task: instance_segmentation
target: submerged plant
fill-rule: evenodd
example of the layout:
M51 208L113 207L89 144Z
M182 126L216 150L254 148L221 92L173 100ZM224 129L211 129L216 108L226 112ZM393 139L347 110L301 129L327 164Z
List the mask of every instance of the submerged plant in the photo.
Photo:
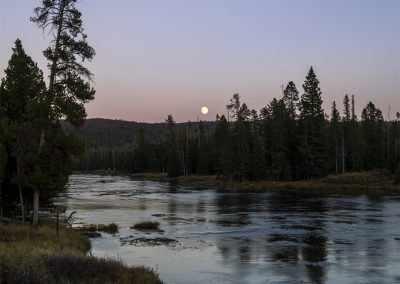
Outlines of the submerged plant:
M146 221L138 223L133 226L134 229L143 230L158 230L160 225L161 224L157 221Z
M98 232L105 232L110 234L114 234L118 233L119 227L116 223L112 223L108 224L92 224L86 225L79 227L74 228L84 236L92 238L96 237L100 237L102 235Z

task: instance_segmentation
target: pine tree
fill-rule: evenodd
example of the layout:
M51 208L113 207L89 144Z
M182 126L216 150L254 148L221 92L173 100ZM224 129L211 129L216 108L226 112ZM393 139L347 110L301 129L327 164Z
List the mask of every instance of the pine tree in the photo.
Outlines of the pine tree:
M299 93L295 85L291 80L287 85L283 93L283 101L286 107L289 118L289 119L294 120L297 118L297 109L299 98L298 93L299 95Z
M5 72L6 77L1 81L1 88L0 113L10 121L18 122L31 120L38 117L41 113L44 104L45 92L46 88L43 79L43 74L36 64L25 52L19 39L15 40L15 46L12 50L13 52L7 68Z
M346 94L343 100L344 109L343 112L343 121L345 122L349 122L351 120L350 107L348 94Z
M166 122L168 125L167 147L167 168L168 176L171 177L176 177L181 175L182 174L180 164L180 160L178 155L177 140L175 127L176 123L173 119L172 115L168 115Z
M207 175L209 172L209 157L210 151L209 147L208 138L205 133L204 129L204 125L200 120L198 129L199 133L199 137L200 141L202 141L200 145L199 146L199 156L196 173L199 175Z
M49 29L53 37L51 44L43 53L49 62L48 66L50 71L49 79L48 94L47 100L52 109L48 109L51 119L59 119L65 116L70 123L75 126L81 126L86 116L84 104L94 98L95 91L85 79L90 81L94 75L79 61L91 60L95 54L94 48L90 47L87 41L87 36L84 32L82 25L82 14L75 6L78 0L43 0L42 7L38 7L34 9L35 16L30 19L44 30Z
M73 126L78 127L82 125L86 116L84 104L94 99L95 90L90 86L89 82L92 78L92 74L81 62L92 59L95 54L94 48L90 47L87 41L87 35L83 32L81 13L75 6L78 0L43 0L42 6L34 9L35 16L30 19L44 30L48 29L53 38L50 45L43 53L49 62L48 66L50 72L48 89L46 99L46 104L45 115L41 124L39 152L41 152L47 140L51 140L47 134L53 132L52 127L59 127L59 120L65 117ZM37 228L38 222L39 199L40 193L39 188L45 188L47 185L40 185L34 191L33 218L33 226Z
M352 168L352 156L351 149L352 151L351 138L351 116L349 99L348 94L346 94L343 100L343 104L344 108L343 108L342 131L342 166L342 170L343 174L348 171L348 169Z
M233 130L233 134L232 138L233 142L233 149L235 154L234 159L234 177L239 180L243 180L249 178L250 172L250 149L249 145L250 133L250 125L249 120L251 115L251 111L250 111L245 103L241 104L239 94L234 94L230 102L231 102L227 107L228 111L233 111L233 118L235 118Z
M263 142L262 137L263 137L261 121L256 111L252 109L251 114L252 118L251 123L251 152L250 175L250 179L255 180L262 180L266 178L267 170L265 158L265 154Z
M316 76L312 67L311 67L306 77L306 79L303 85L304 93L301 97L300 106L299 104L300 112L300 119L304 120L308 120L316 124L321 123L324 119L324 113L322 107L322 103L321 92L319 86L319 81Z
M216 121L216 127L214 133L214 137L216 152L216 164L217 178L231 180L233 176L234 166L234 155L232 141L232 136L227 119L222 115L221 117L217 116Z
M360 149L360 133L359 124L357 120L357 116L355 113L355 98L353 93L351 101L351 111L350 132L350 136L351 152L351 156L352 162L351 160L352 171L354 171L359 170L360 160L360 156L361 156L359 151Z
M383 168L385 163L384 160L385 155L384 142L385 137L384 132L384 122L382 113L380 109L376 108L372 102L369 102L362 112L362 118L361 125L362 129L363 145L364 169L367 170Z
M321 92L319 86L319 81L316 76L312 67L311 67L303 85L304 93L301 97L300 106L301 142L300 150L302 157L302 167L303 177L306 179L314 177L319 177L325 174L326 164L326 154L325 127L325 121L324 112L322 108Z
M334 153L334 158L331 162L332 166L331 165L331 170L332 170L337 174L339 173L340 151L340 147L341 143L340 142L341 138L340 123L341 118L336 106L336 102L334 101L333 100L331 113L330 128L330 153Z
M294 83L291 80L286 87L284 91L283 98L286 107L287 117L286 121L287 137L287 146L288 152L287 156L289 165L290 165L291 179L294 180L300 178L299 167L299 159L300 161L299 153L299 149L300 145L299 140L300 137L298 123L298 116L297 112L299 103L299 93Z
M267 151L269 152L269 158L270 172L273 179L278 180L287 179L291 179L291 171L288 159L288 149L287 122L287 114L284 102L282 99L278 101L275 97L267 107L264 112L265 116L265 119L269 125L267 132L268 137L269 141L269 146Z
M10 166L7 168L12 172L8 174L8 178L12 179L19 192L19 198L22 220L23 224L25 220L24 194L27 176L32 174L32 158L37 151L38 145L34 142L39 140L39 129L44 106L44 98L46 90L42 72L28 55L24 51L21 41L17 39L7 68L5 71L6 77L2 80L0 88L0 106L2 118L8 121L6 137L8 138L6 142L8 151Z

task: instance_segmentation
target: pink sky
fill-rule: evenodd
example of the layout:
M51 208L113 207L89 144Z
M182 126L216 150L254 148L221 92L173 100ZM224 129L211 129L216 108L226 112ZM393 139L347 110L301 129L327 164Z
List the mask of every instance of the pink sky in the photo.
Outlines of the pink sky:
M195 120L200 113L201 106L209 106L210 112L201 119L214 120L217 113L225 113L225 106L234 93L239 93L248 106L257 110L268 104L271 99L281 95L281 85L293 80L301 94L303 82L308 70L312 64L320 81L325 110L329 113L331 104L334 99L341 109L344 94L355 94L358 113L371 99L386 115L390 104L393 118L396 111L400 111L400 1L315 1L263 1L215 0L195 1L171 0L128 1L82 0L77 5L83 14L84 25L90 43L96 50L97 56L88 66L95 76L96 99L87 105L88 116L151 122L162 122L168 114L172 114L176 121ZM2 38L0 45L0 77L4 76L3 72L11 55L11 48L17 37L21 39L26 50L44 71L47 67L41 52L51 40L29 21L33 8L41 4L39 0L16 1L4 0L0 2L0 27Z

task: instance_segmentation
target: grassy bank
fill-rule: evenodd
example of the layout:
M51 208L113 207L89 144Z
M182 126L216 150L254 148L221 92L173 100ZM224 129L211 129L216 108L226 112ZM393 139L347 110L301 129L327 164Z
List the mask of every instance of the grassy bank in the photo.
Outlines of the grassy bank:
M74 230L62 227L58 239L53 222L47 222L36 230L32 229L30 226L14 225L0 225L0 283L122 283L161 283L156 273L149 269L144 267L128 267L123 265L120 261L109 259L105 259L87 256L87 253L90 249L90 241Z
M320 191L361 193L366 192L388 192L386 191L400 192L400 185L393 185L394 176L384 170L372 170L374 171L352 172L344 174L334 175L330 175L324 178L320 179L293 181L272 181L268 180L262 181L227 181L217 180L215 176L183 176L176 178L170 178L165 174L154 173L134 174L131 176L136 179L147 179L161 181L174 181L191 184L205 188L213 188L222 190L242 192L251 191L251 192L277 190L316 190Z

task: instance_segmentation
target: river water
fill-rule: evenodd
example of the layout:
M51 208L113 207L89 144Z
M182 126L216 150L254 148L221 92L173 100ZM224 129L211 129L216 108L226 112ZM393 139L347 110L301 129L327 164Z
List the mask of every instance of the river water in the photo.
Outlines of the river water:
M96 224L116 223L121 227L116 235L102 233L102 237L92 239L92 255L114 257L129 265L146 265L157 271L165 283L309 283L400 283L400 195L375 196L353 195L320 195L303 192L277 191L265 193L223 193L212 190L203 190L178 183L133 180L126 176L71 175L68 190L57 197L56 203L67 207L67 213L77 211L75 223ZM135 223L148 220L159 221L161 231L143 232L131 228Z

